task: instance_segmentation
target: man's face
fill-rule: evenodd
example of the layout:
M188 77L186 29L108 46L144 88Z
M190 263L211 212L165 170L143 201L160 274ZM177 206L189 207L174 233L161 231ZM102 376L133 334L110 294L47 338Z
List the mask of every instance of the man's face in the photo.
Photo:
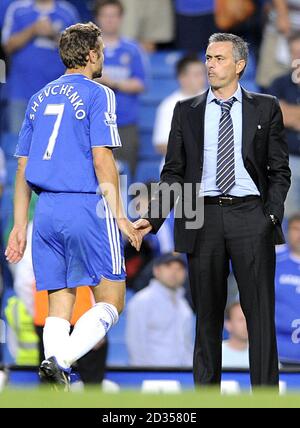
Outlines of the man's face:
M288 242L291 249L294 252L300 256L300 221L295 221L290 224L290 225L288 233Z
M228 86L232 83L239 80L239 72L242 71L245 61L242 60L237 62L236 63L233 54L233 46L232 42L214 42L209 45L206 52L206 65L209 83L213 89L220 89Z
M183 286L185 279L186 275L186 271L181 262L174 261L167 264L163 264L154 268L154 275L156 279L168 288L175 290Z
M102 77L104 60L104 46L103 41L101 37L99 37L98 42L98 47L95 52L97 53L97 57L96 62L97 63L93 64L93 79L100 78Z
M246 342L248 341L248 335L246 321L245 317L243 313L240 305L236 305L231 308L230 313L230 319L226 321L226 327L230 335L237 339L241 341Z
M204 66L200 63L196 62L188 65L186 69L179 77L180 85L184 92L189 95L193 96L198 94L205 89L206 85L206 75Z
M102 29L104 35L114 35L119 34L122 22L122 15L120 11L119 7L112 5L103 6L99 11L98 15L96 17L96 22L98 26Z

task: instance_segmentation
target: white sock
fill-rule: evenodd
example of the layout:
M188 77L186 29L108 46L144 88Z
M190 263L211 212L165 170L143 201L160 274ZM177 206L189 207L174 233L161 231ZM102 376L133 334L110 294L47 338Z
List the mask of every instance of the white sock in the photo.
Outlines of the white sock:
M54 356L61 367L66 369L70 367L65 366L62 357L65 354L67 345L70 337L70 323L66 320L61 318L55 317L47 317L45 323L43 333L43 337L45 358L47 359Z
M106 303L98 303L88 311L78 320L68 341L66 352L64 355L64 366L71 367L71 365L95 347L97 343L103 339L111 327L117 323L119 317L117 309L113 305Z

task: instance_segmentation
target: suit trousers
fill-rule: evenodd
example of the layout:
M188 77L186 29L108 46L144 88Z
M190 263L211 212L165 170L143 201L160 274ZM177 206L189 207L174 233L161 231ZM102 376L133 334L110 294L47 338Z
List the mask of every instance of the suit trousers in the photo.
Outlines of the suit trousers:
M224 322L224 314L227 298L227 280L230 270L230 260L239 289L241 305L246 318L249 337L250 374L252 386L278 386L279 379L277 346L275 328L275 253L274 236L275 228L270 218L264 209L261 199L257 199L232 205L205 205L204 212L204 225L197 233L197 238L194 252L188 255L189 274L192 297L197 317L194 356L194 379L196 384L205 385L213 385L220 384L222 371L222 334Z

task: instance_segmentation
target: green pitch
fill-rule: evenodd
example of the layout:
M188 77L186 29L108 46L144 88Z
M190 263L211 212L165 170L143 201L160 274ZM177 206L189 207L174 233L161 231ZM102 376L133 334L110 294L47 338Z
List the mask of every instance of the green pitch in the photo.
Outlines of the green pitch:
M126 391L118 393L104 393L95 389L88 389L84 392L61 393L57 393L44 389L15 390L7 389L2 393L0 393L0 408L14 408L18 407L25 408L92 408L175 408L266 408L300 408L300 394L291 394L281 397L271 392L263 391L252 395L246 394L242 394L238 396L221 396L216 391L204 392L186 392L179 394L156 394L156 395L130 391Z

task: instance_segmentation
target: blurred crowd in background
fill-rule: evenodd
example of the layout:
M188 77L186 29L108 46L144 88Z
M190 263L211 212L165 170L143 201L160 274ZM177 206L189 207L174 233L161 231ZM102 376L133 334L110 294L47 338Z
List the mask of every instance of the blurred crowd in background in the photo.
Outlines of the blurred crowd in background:
M292 186L287 200L285 225L287 244L278 249L276 280L276 321L281 366L300 365L300 76L297 69L300 64L300 0L104 0L100 1L80 0L0 0L1 52L0 79L0 289L2 316L8 326L8 344L2 347L2 361L22 365L36 365L42 357L42 330L47 311L47 295L34 292L34 278L31 259L30 239L31 227L29 227L27 252L21 263L15 267L7 266L3 253L12 222L14 181L16 161L13 155L29 98L46 84L64 73L57 47L60 31L76 22L93 20L102 28L105 47L104 72L100 82L112 88L116 93L118 125L123 147L115 153L120 173L126 177L123 195L127 199L126 187L135 182L143 182L150 188L151 183L158 181L166 150L174 106L177 101L196 96L206 90L205 50L209 36L215 32L231 32L239 35L249 42L250 54L248 66L240 84L246 89L278 96L282 108L290 154L290 164L292 171ZM190 296L185 258L174 253L173 236L173 219L171 213L156 237L150 234L145 240L139 254L130 245L126 245L126 264L128 279L127 307L118 324L111 332L107 340L99 345L77 364L84 383L100 383L103 378L105 365L120 366L191 367L193 355L194 315ZM237 285L232 274L229 279L228 302L224 326L223 367L248 368L248 339L245 319L239 303ZM89 289L83 289L77 295L77 305L73 322L93 303ZM145 209L148 201L141 196L134 221ZM34 196L31 209L31 221L36 199Z

